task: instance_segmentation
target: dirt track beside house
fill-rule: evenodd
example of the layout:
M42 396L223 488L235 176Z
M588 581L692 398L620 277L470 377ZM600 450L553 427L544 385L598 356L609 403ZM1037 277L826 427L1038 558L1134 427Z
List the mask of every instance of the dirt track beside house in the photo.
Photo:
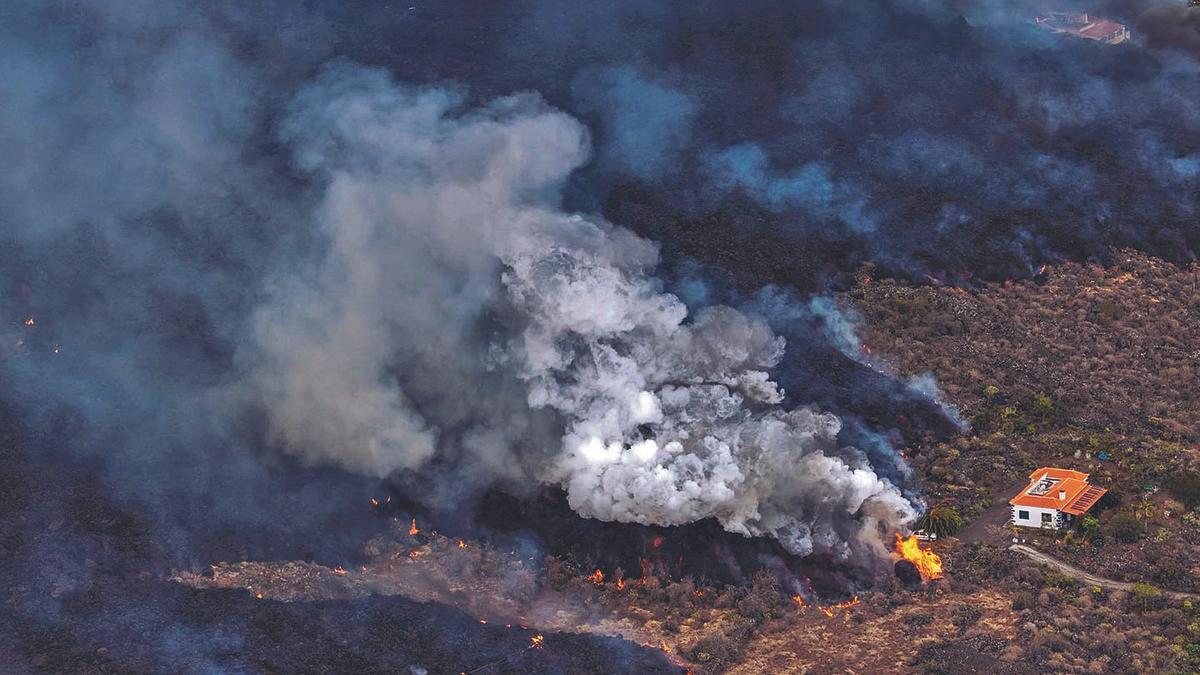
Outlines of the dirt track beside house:
M1109 590L1131 592L1134 584L1114 580L1092 574L1028 546L1017 544L1013 544L1008 549L1022 554L1041 565L1071 576L1080 581ZM1200 598L1200 594L1161 590L1163 594L1173 599L1179 600Z

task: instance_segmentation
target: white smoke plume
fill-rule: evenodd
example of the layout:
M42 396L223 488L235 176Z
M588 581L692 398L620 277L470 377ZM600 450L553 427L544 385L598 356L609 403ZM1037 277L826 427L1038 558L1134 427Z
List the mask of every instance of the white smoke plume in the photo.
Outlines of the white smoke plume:
M316 183L315 223L327 243L326 257L311 270L281 270L254 322L254 348L243 354L280 443L310 461L329 461L379 476L444 458L477 478L561 484L577 513L606 520L670 526L712 517L733 533L774 536L792 553L828 552L847 557L853 550L879 547L878 532L911 521L915 508L891 482L877 475L862 452L838 446L839 419L810 409L783 410L782 393L769 375L786 348L762 320L717 306L690 316L680 299L664 292L652 274L659 255L655 244L597 218L563 212L558 190L570 173L590 158L586 128L532 94L517 94L472 110L457 90L401 87L381 71L342 65L329 69L295 99L281 135L293 150L295 165Z

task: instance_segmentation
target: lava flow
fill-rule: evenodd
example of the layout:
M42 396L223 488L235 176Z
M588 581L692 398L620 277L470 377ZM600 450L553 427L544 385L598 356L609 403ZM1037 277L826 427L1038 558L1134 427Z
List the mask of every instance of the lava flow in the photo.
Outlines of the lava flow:
M910 535L906 538L896 533L895 552L904 559L912 563L916 567L923 581L941 579L943 575L942 562L939 556L930 549L921 549L916 535Z

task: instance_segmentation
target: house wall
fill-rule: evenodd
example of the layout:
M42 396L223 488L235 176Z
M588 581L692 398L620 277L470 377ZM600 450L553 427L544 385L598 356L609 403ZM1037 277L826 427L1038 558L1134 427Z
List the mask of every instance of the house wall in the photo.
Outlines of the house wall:
M1051 526L1057 529L1063 525L1064 519L1061 513L1055 509L1021 506L1012 506L1012 520L1013 524L1027 527L1039 528L1043 527L1042 520L1042 514L1049 514L1051 519ZM1028 517L1023 519L1019 517L1022 512L1027 512Z

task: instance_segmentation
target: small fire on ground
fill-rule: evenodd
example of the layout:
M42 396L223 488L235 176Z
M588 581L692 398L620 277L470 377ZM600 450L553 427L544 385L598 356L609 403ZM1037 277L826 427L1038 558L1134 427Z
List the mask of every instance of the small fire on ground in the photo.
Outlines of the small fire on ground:
M836 610L843 609L858 605L861 601L857 595L850 600L828 606L819 606L818 609L828 617L833 617Z

